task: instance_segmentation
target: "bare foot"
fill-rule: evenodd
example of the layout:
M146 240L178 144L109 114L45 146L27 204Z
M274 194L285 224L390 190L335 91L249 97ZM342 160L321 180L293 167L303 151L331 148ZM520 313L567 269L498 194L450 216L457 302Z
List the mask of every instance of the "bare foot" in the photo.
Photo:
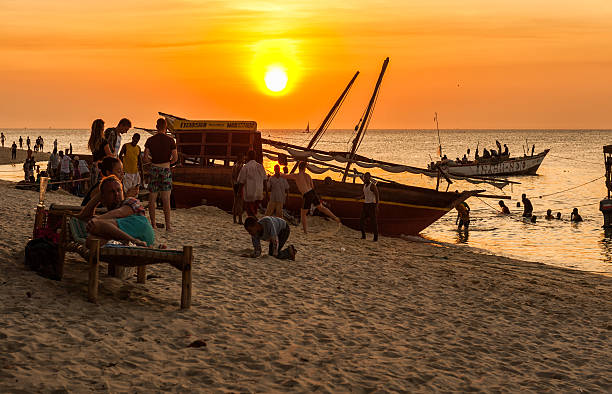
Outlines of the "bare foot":
M291 244L288 248L290 255L289 259L293 261L295 260L295 257L297 252L296 248L292 245Z
M135 240L131 242L133 243L137 246L142 247L147 247L147 243L138 239L135 239Z

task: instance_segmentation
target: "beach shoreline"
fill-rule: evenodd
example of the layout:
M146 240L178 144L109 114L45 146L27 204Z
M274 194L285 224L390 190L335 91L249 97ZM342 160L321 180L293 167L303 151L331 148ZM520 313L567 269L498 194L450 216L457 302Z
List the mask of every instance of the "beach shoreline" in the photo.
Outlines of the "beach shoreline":
M11 160L11 147L6 147L6 143L4 147L0 147L0 165L13 164L23 164L27 156L27 149L17 149L16 160ZM50 154L49 152L36 152L32 151L36 162L47 161L49 160Z
M333 223L310 217L312 233L304 235L298 227L292 227L289 241L299 249L296 262L280 261L270 257L251 259L239 256L253 246L243 227L231 224L231 215L209 206L173 211L174 233L156 230L157 242L176 249L188 244L194 247L192 309L179 311L180 277L170 266L150 266L146 285L106 277L106 264L102 264L99 304L87 303L87 264L75 255L68 254L64 280L55 283L23 268L23 249L31 233L38 192L15 190L12 183L0 181L3 202L0 206L0 281L1 313L5 318L0 324L0 391L212 391L443 391L483 390L488 391L610 391L612 384L609 341L612 330L612 278L598 274L480 253L450 244L419 242L382 237L379 242L361 241L359 232L344 227L335 235ZM46 193L48 203L78 204L81 200L62 191ZM201 339L207 345L196 349L187 345Z

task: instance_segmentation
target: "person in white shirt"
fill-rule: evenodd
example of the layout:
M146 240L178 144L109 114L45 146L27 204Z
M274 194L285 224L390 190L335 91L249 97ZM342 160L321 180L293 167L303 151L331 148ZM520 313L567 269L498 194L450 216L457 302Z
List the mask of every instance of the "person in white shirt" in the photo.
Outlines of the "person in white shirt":
M369 218L373 227L374 241L378 241L378 229L377 216L379 203L380 199L378 190L375 183L371 179L371 174L367 171L362 178L364 183L362 196L364 199L360 220L360 227L362 235L362 239L366 238L366 222Z
M60 165L60 180L67 180L71 178L71 175L73 171L73 167L71 158L66 154L64 155L62 151L60 151L60 158L61 156L59 167Z
M57 169L59 165L60 159L60 158L57 152L57 149L54 149L52 154L50 156L48 162L47 168L47 172L50 178L55 179L57 178L59 174L58 175Z
M264 168L262 164L255 161L255 155L254 151L249 151L247 155L247 162L240 171L238 178L238 183L242 186L243 192L244 206L248 216L256 217L259 206L263 199L264 185L267 176Z

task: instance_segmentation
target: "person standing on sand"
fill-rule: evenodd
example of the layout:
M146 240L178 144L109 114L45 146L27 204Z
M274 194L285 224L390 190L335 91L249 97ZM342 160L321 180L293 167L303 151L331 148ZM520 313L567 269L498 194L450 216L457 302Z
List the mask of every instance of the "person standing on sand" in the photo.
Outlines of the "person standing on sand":
M58 142L56 138L53 143L54 149L55 150L57 150Z
M113 156L107 140L103 137L104 131L104 121L101 119L96 119L92 124L90 137L88 143L88 147L92 154L92 164L90 184L94 185L99 182L100 174L99 163L106 157ZM57 146L57 140L54 141L54 146Z
M363 177L363 181L364 183L362 196L360 198L364 198L360 220L360 227L362 235L362 239L366 239L366 231L365 233L367 219L370 219L373 227L373 232L374 236L373 241L378 241L378 229L377 216L380 199L379 192L374 181L372 181L370 172L366 172Z
M283 205L288 197L289 185L285 178L281 177L280 171L280 167L277 163L274 167L275 174L268 179L268 185L267 190L270 191L270 197L265 215L268 216L275 216L283 219Z
M58 154L56 149L55 148L49 158L47 166L47 172L50 178L54 179L58 176L57 172L57 168L59 164L60 158Z
M31 144L30 138L28 135L26 141L26 142L28 150L32 149L31 148L30 146Z
M16 142L14 141L11 147L11 160L16 160L17 146Z
M523 217L527 218L531 217L533 212L533 208L532 204L528 198L527 199L526 194L522 194L522 200L524 208Z
M62 154L62 151L60 151L60 158L61 156L59 173L60 181L67 181L71 179L73 171L73 166L71 158L66 154ZM62 186L66 189L69 190L69 184L65 182Z
M134 133L131 142L124 144L119 153L119 159L122 161L125 174L124 175L123 182L124 190L128 190L135 186L140 185L141 181L140 175L142 168L141 157L140 153L141 153L140 147L137 145L140 139L140 133Z
M241 170L244 164L243 155L239 153L235 162L232 168L232 183L234 195L233 205L232 209L233 217L233 223L237 223L236 218L238 215L238 223L242 225L242 215L244 208L242 192L240 183L238 182L238 178Z
M241 186L243 193L244 204L248 216L256 217L259 206L263 198L264 184L267 176L263 165L255 160L255 152L250 150L247 154L247 162L240 171L238 178L238 182Z
M5 137L3 132L1 133L0 134L0 138L2 146L3 148L5 144Z
M19 138L19 148L22 149L23 147L23 139L21 135Z
M34 182L34 175L35 161L32 154L32 150L28 149L27 153L27 157L25 161L23 166L24 172L24 177L25 181L30 182Z
M296 250L294 246L290 244L284 251L282 248L290 236L290 228L286 221L281 218L266 216L259 220L251 216L245 219L244 226L248 233L251 235L254 252L250 254L244 254L243 257L248 257L255 258L261 256L261 240L269 241L269 255L281 259L295 260Z
M339 218L334 215L329 209L322 204L314 189L314 185L312 179L309 174L306 173L306 161L301 161L298 165L299 170L298 174L283 175L287 179L291 179L295 181L299 191L302 195L303 201L301 212L301 219L304 233L307 233L307 224L306 215L307 213L313 205L322 213L339 223L341 222Z
M132 126L131 121L126 118L122 118L119 122L117 126L113 128L109 128L105 130L104 137L108 142L113 155L117 156L121 147L121 135L127 132Z
M149 212L152 226L156 228L156 220L155 216L157 197L160 193L164 212L166 231L172 231L170 220L171 209L170 204L170 196L172 188L172 174L170 166L178 161L178 156L177 148L174 139L166 134L167 124L165 118L158 118L156 125L157 133L151 137L148 138L145 144L145 150L143 160L146 163L151 163L150 172L150 181L148 186L149 192Z

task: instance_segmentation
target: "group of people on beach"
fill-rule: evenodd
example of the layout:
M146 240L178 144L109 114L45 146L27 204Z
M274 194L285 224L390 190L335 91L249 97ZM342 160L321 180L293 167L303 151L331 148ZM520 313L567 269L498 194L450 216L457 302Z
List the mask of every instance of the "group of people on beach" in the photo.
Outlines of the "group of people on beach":
M312 178L306 171L307 167L307 162L299 162L297 166L298 170L297 174L290 174L285 164L282 174L280 165L274 165L274 175L268 176L262 164L257 161L253 151L248 151L245 164L242 156L238 157L233 167L232 174L232 181L234 193L233 214L233 222L242 224L242 216L244 211L248 215L244 222L244 227L251 236L254 248L254 252L244 256L255 257L261 255L261 240L270 242L269 254L280 259L295 259L296 250L293 245L289 245L286 249L282 249L290 234L290 227L287 221L293 219L289 213L283 208L289 196L289 180L294 181L301 196L302 202L300 212L300 220L304 234L308 233L308 226L307 217L308 213L316 211L320 214L333 220L340 224L340 219L325 205L316 192ZM369 173L363 175L364 187L362 196L365 200L361 218L362 238L365 239L365 224L369 219L372 223L374 230L374 241L378 241L378 234L377 213L379 201L379 193ZM268 203L261 219L257 219L260 206L264 200L264 191Z
M92 168L90 178L91 186L82 203L83 208L77 218L87 221L88 241L98 239L104 242L111 240L132 243L139 246L150 246L154 243L155 235L153 228L163 226L156 223L157 198L160 198L164 214L166 231L172 231L171 220L170 197L172 182L171 165L178 161L178 153L174 139L167 135L167 124L164 118L157 119L155 134L147 139L143 153L138 145L141 136L135 132L130 142L121 145L122 137L132 126L128 118L122 118L116 127L104 129L104 122L101 118L93 121L88 146L92 154ZM148 183L149 199L148 207L150 220L146 218L146 211L138 196L145 177ZM95 216L95 210L100 204L107 208L107 213ZM144 173L145 164L148 168L148 173Z

